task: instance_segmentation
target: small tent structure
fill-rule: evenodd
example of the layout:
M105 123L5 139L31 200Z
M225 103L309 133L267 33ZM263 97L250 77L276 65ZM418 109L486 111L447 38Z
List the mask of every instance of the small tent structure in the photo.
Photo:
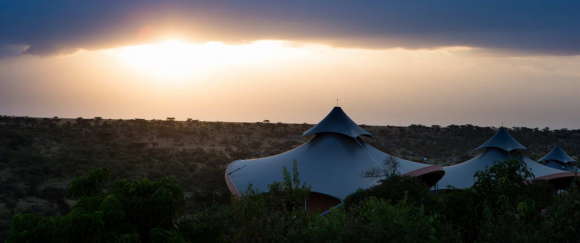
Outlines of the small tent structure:
M567 154L561 147L557 146L555 146L551 151L541 158L540 159L539 161L550 167L562 170L569 170L573 167L571 167L572 163L577 162Z
M344 112L340 107L334 107L330 113L317 125L304 132L303 136L313 136L310 141L286 152L265 158L235 161L228 165L225 176L228 187L233 194L240 196L250 187L259 192L266 192L270 184L283 180L282 170L286 167L290 172L295 164L301 181L310 187L311 193L308 203L309 210L324 210L336 205L358 189L365 189L377 184L384 177L364 175L365 173L384 166L386 162L392 164L398 174L419 177L432 186L444 175L441 167L409 161L397 158L380 151L362 140L361 136L373 136L369 132L355 124Z
M444 167L445 175L437 184L437 189L462 189L470 187L475 183L475 177L476 172L481 171L497 163L508 160L519 160L525 163L534 176L534 180L544 180L552 182L558 187L563 187L567 185L566 183L570 181L574 175L569 172L549 167L541 164L524 155L523 152L528 149L511 136L506 128L501 127L494 136L481 145L475 150L483 151L477 156L467 161L454 165Z

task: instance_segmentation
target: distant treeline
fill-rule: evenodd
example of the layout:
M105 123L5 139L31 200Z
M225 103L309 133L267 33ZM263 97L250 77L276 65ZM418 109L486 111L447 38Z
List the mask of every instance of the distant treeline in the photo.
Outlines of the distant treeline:
M84 118L66 119L56 117L50 118L37 118L0 116L0 128L18 129L21 133L26 131L43 133L47 129L57 129L53 132L70 134L72 139L76 136L91 136L92 139L99 140L115 139L130 147L189 149L194 147L206 149L219 148L229 159L242 159L279 153L298 145L308 139L300 135L313 124L297 124L271 123L267 120L255 123L207 122L190 119L183 121L176 121L173 117L162 120L149 120L141 119L121 120L104 119L99 117L88 119ZM496 128L467 125L432 126L412 125L406 127L396 126L361 126L373 133L374 137L365 139L386 152L408 159L438 164L451 164L463 161L473 154L472 150L494 134ZM560 145L574 157L580 155L580 129L562 129L514 127L510 132L517 139L529 148L528 154L533 158L539 158L550 150L553 145ZM46 136L52 134L37 134Z

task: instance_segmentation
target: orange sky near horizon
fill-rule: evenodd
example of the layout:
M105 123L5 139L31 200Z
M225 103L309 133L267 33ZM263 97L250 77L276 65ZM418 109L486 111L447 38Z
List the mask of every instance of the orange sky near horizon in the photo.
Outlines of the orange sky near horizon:
M576 68L580 60L579 56L524 56L502 55L468 47L451 47L432 49L371 49L336 47L327 44L279 40L265 40L232 44L217 42L197 43L179 39L167 39L158 41L105 49L81 50L74 53L43 57L25 56L0 59L0 114L25 116L60 117L152 118L163 119L167 117L186 118L214 121L260 121L266 119L274 122L315 123L327 113L339 97L340 103L356 122L379 125L440 124L469 124L499 126L560 127L580 128L580 115L576 108L580 103L577 92L580 88L580 71Z

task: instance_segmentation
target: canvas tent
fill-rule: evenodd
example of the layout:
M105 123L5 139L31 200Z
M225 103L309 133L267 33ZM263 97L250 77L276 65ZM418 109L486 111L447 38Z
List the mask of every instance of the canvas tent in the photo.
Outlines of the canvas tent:
M525 163L534 176L534 180L546 180L552 182L558 186L564 186L574 175L569 172L549 167L535 161L524 155L523 153L527 148L521 144L509 134L508 129L501 127L494 136L475 149L482 152L477 156L467 161L454 165L444 167L445 175L437 184L437 189L449 189L451 188L462 189L470 187L475 183L475 177L476 172L481 171L497 163L508 160L519 160Z
M231 192L236 195L241 196L250 187L259 192L266 192L270 184L283 180L282 173L284 167L290 170L296 165L301 181L309 186L312 192L308 203L310 209L326 209L339 203L349 195L359 189L369 188L385 177L369 176L367 172L377 169L384 168L385 164L390 165L401 175L416 176L433 185L443 174L441 167L409 161L397 158L380 151L362 140L361 136L373 136L369 132L355 124L344 112L340 107L334 107L330 113L317 125L304 132L303 136L312 136L311 140L289 151L276 155L264 158L245 160L237 160L228 165L225 175L226 181Z
M556 145L549 153L542 157L539 161L550 167L563 170L570 170L572 167L572 163L577 162L567 154L561 147L557 146Z

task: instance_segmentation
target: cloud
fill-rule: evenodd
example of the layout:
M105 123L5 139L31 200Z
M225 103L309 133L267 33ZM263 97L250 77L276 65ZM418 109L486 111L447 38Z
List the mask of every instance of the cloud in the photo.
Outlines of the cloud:
M28 49L28 46L24 45L13 45L7 44L9 45L0 45L0 58L5 57L17 56L24 52Z
M175 0L158 1L154 0L104 0L94 1L60 0L43 1L29 0L0 0L0 55L30 54L47 55L73 51L80 48L95 49L128 44L154 37L165 32L179 32L197 40L238 41L250 41L260 39L280 39L318 41L341 46L369 48L434 48L450 46L467 46L528 54L551 55L580 55L580 16L576 13L580 6L580 2L573 0L546 1L540 0L486 0L470 1L458 0L418 1L400 0L385 1L365 0L301 0L285 1L255 0L235 1L215 0L197 1ZM14 49L15 46L28 48Z

